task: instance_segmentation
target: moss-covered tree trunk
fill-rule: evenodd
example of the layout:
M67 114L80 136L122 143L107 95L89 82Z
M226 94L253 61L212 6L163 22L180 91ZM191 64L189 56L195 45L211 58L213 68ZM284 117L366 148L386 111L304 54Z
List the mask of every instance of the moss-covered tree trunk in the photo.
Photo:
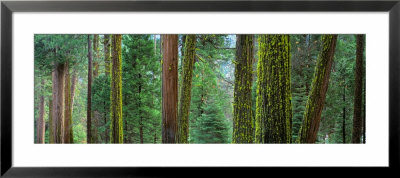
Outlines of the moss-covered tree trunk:
M104 57L104 62L105 72L106 76L109 76L111 68L111 60L112 56L111 43L111 35L105 34L107 35L104 35L103 47ZM106 127L105 132L105 143L109 143L109 136L110 136L108 127ZM104 114L104 123L106 126L107 122L107 116L108 115ZM106 108L103 109L106 111ZM105 104L104 105L105 107Z
M122 35L112 35L112 54L111 77L111 111L110 115L111 117L110 134L111 138L110 139L111 143L123 143L123 129L122 106L122 64L121 47Z
M64 111L64 81L66 69L64 62L60 64L55 64L54 69L52 73L52 99L53 97L52 106L52 124L51 124L53 128L53 139L54 143L62 143L63 141L63 132L62 127L63 129Z
M91 101L91 96L92 78L92 49L90 35L88 35L88 80L87 105L87 143L92 143L91 139L92 137L91 123L92 118Z
M196 42L196 35L186 35L185 42L184 53L182 67L182 81L180 101L180 105L178 114L178 118L179 122L178 124L178 128L177 143L188 143L189 133L189 117L191 98L192 81L193 71L193 67L195 58Z
M292 114L291 99L291 71L289 35L259 35L259 49L258 53L259 57L257 68L257 86L256 109L256 143L291 143Z
M355 78L354 109L353 120L352 139L352 143L360 143L362 131L362 119L361 115L362 107L362 89L363 83L362 79L363 71L363 59L364 39L364 35L357 35L356 38L357 43L356 56Z
M52 126L53 120L52 118L53 114L53 103L52 98L49 98L48 106L49 108L49 117L48 122L49 138L49 142L50 144L54 143L53 130L54 130Z
M162 67L162 143L175 143L175 137L177 130L177 117L178 95L178 35L162 35L162 52L163 56Z
M44 103L45 105L44 96L42 95L40 96L39 107L39 117L37 123L37 143L44 144L45 138L45 129L44 112ZM41 88L43 94L44 86L45 82L43 78L41 82Z
M234 98L233 107L234 111L233 120L233 130L232 143L253 143L254 125L253 127L252 102L251 94L252 80L253 43L254 37L253 35L236 35L236 50L235 73Z
M318 57L317 62L315 67L314 76L312 83L310 94L307 101L306 107L303 118L303 122L299 132L298 142L303 143L315 143L320 122L321 116L325 101L326 92L328 88L329 79L335 51L337 38L337 35L322 35L322 49Z
M66 62L66 68L67 68L64 80L65 84L64 91L65 95L64 100L64 108L65 106L64 113L64 127L63 132L64 136L64 143L71 143L71 137L70 139L72 128L72 121L71 102L71 83L69 69L69 64L70 63Z

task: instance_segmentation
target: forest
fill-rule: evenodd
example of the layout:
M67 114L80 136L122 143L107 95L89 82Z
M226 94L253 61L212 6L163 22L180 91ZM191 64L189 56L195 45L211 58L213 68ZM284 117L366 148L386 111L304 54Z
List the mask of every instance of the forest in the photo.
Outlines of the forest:
M240 144L244 143L261 144L267 143L286 144L299 144L308 143L325 144L366 143L365 86L365 34L187 34L34 34L34 144L166 144L170 143L187 144Z

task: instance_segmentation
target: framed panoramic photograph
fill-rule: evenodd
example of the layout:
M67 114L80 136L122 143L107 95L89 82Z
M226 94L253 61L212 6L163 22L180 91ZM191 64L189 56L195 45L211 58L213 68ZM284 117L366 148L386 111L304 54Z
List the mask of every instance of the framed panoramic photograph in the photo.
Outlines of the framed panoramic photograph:
M337 167L364 168L360 173L367 173L373 170L391 171L399 169L399 108L400 92L399 85L400 1L9 1L1 1L1 177L91 177L178 176L182 167L191 173L204 174L214 169L223 174L230 172L227 168L255 167L255 173L261 173L270 168L316 168Z

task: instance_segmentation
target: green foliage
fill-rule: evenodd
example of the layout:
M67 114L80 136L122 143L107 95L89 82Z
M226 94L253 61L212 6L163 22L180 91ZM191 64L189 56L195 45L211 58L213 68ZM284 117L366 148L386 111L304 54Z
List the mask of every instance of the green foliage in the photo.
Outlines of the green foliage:
M123 35L123 50L122 54L123 58L123 62L122 66L123 74L122 78L123 84L123 114L126 126L124 125L126 131L125 136L125 140L130 143L140 143L140 127L143 127L143 143L152 143L156 140L159 144L161 140L161 81L160 76L161 72L160 65L160 56L158 52L154 56L154 45L153 36L149 35Z
M231 143L233 128L233 107L234 77L236 39L235 35L222 35L202 34L196 36L196 51L192 82L189 121L189 143ZM124 143L141 143L141 129L144 143L161 143L161 70L160 37L156 35L156 48L154 48L154 35L122 35L122 104ZM49 107L52 96L52 79L51 72L55 63L70 62L70 73L76 72L77 78L72 116L74 143L86 143L87 78L88 74L87 55L87 35L60 35L34 35L34 42L34 132L36 141L36 122L39 116L39 99L41 95L45 97L44 119L46 123L45 143L49 143ZM343 143L343 127L345 132L345 143L351 143L353 110L356 45L354 35L339 35L327 93L323 110L316 143ZM302 122L308 96L311 92L311 87L317 58L321 50L321 35L290 35L292 111L292 141L297 139ZM106 143L110 141L109 135L110 129L110 75L105 75L104 46L104 35L99 35L98 49L93 52L93 62L97 63L99 75L93 79L92 90L93 130L95 143ZM253 63L252 103L253 118L256 112L257 64L258 58L255 54ZM180 58L184 43L180 37ZM259 45L256 40L254 46L256 55ZM178 72L181 87L182 72ZM45 80L45 86L41 85L41 80Z
M229 143L231 138L231 123L225 116L224 111L229 107L227 99L228 96L219 88L216 75L207 63L197 62L195 66L193 81L190 120L190 134L189 143Z

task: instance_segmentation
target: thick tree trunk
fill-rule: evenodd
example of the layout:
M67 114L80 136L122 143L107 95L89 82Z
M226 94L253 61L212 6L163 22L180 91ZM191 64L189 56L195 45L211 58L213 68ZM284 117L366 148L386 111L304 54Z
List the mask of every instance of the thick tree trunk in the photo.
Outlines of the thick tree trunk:
M162 39L163 43L162 48L163 48L162 77L162 143L175 143L175 136L177 129L177 116L178 94L178 35L162 35Z
M54 70L52 74L53 85L52 90L53 90L52 113L53 139L54 143L62 143L63 141L63 131L64 109L64 85L65 71L66 73L65 67L66 69L65 64L56 64Z
M291 69L290 58L290 48L289 35L261 35L259 38L259 57L257 69L258 76L257 85L256 117L256 142L269 143L291 143L292 114L291 99L291 77L290 73Z
M44 112L44 96L42 95L40 96L39 107L39 117L37 123L37 142L41 144L44 144L45 140L45 129ZM42 79L41 84L42 93L43 93L45 81L46 80Z
M252 71L253 49L253 42L254 38L253 35L236 35L236 50L235 73L234 100L233 107L234 111L233 120L233 130L232 143L253 143L253 128L252 102L251 94L252 80Z
M315 143L320 122L321 118L321 114L324 107L326 92L328 88L329 79L331 71L331 67L333 62L333 57L335 52L337 37L337 35L322 35L322 51L318 57L315 69L313 82L312 82L310 94L307 101L306 108L304 114L303 122L299 132L299 143Z
M354 105L353 123L352 138L352 143L360 143L362 124L362 119L361 115L362 107L362 89L363 83L362 79L363 71L363 59L364 39L364 35L357 35L357 42L356 59L355 84Z
M363 142L365 145L366 141L366 104L365 106L366 99L366 95L365 97L366 91L365 92L366 87L365 80L364 81L364 88L363 99L364 97L363 104ZM365 72L364 70L364 75L363 75L365 78Z
M71 137L70 139L72 128L72 124L71 99L71 83L69 69L69 64L70 63L66 62L66 71L64 81L65 85L64 90L65 95L64 100L64 107L65 105L64 114L64 133L63 131L64 137L64 143L71 143Z
M111 114L110 112L111 120L110 128L111 134L111 143L123 143L123 129L122 106L122 64L121 47L122 35L112 35L112 48L111 83Z
M91 123L92 118L91 101L91 94L92 76L92 49L91 44L90 35L88 35L88 84L87 103L87 143L92 143L91 139L92 137Z
M182 71L182 84L181 89L180 104L178 116L179 121L178 126L177 143L188 143L189 133L189 117L191 98L192 81L193 71L193 67L195 58L196 42L196 35L186 35L186 39L183 56Z

